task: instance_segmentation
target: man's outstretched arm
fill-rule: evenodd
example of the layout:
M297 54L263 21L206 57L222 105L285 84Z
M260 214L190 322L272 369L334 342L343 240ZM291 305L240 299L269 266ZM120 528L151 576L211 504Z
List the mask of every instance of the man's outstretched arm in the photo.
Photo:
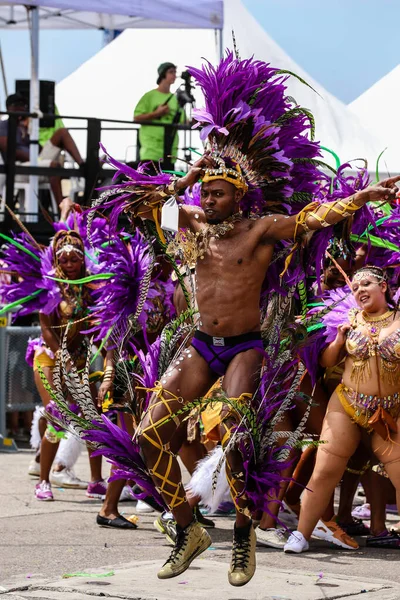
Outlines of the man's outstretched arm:
M265 225L266 228L265 235L272 240L277 240L294 238L303 233L322 229L335 224L344 219L351 216L368 202L373 201L384 201L389 203L395 199L399 191L395 184L400 180L400 176L396 176L379 182L376 184L358 192L350 197L325 203L319 205L315 203L309 205L296 215L287 218L279 216L274 216L277 218L265 218Z

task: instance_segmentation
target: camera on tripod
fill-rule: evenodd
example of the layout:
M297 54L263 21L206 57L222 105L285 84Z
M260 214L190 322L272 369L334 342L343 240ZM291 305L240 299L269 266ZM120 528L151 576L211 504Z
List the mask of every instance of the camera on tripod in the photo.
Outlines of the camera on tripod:
M191 91L196 87L192 84L192 78L188 70L181 72L181 78L185 82L180 86L176 92L176 94L179 106L182 108L187 104L191 104L193 106L195 102L195 99Z

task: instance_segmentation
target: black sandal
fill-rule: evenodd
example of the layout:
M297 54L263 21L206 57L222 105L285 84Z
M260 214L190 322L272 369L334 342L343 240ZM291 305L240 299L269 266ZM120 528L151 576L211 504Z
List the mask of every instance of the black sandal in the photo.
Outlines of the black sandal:
M102 516L98 514L96 518L97 524L102 527L126 529L137 529L137 525L131 522L124 517L123 516L119 516L114 519L110 519Z

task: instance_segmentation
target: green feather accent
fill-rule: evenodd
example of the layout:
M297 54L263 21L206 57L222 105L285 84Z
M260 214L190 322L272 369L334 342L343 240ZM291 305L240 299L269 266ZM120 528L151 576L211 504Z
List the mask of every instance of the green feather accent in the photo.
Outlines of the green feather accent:
M318 167L319 166L327 169L334 173L336 176L336 170L328 164L323 161L317 159L303 158L296 158L291 160L294 163L304 163L313 164L313 165Z
M285 113L274 122L279 125L283 125L289 120L299 115L303 115L307 117L310 123L310 137L313 141L315 137L315 120L312 112L308 109L301 107L295 107Z
M16 307L26 303L32 300L37 296L45 290L41 289L40 289L35 292L18 300L3 307L0 311L0 315L10 311L11 310Z
M308 203L312 202L313 198L313 195L309 193L301 192L295 192L290 198L291 203L292 202L297 202Z
M276 71L275 70L275 75L284 74L290 75L308 87L321 97L321 95L307 82L305 80L295 73L291 71L284 69L280 69Z
M376 171L375 176L376 174L376 179L374 183L377 183L379 180L379 163L382 156L386 150L388 148L384 148L379 155L376 162Z
M53 277L46 275L47 278L58 282L71 284L76 285L84 284L99 280L109 279L115 276L115 273L106 273L102 274L98 274L89 276L76 280L71 280Z
M293 447L297 449L303 449L307 448L312 447L317 449L321 444L323 444L327 443L326 440L298 440Z
M334 157L336 162L336 169L340 169L339 168L341 165L341 161L338 155L332 150L326 147L322 146L320 146L322 150L326 151Z
M307 293L304 281L300 281L297 286L301 303L302 307L301 309L302 313L302 316L305 317L307 312Z
M33 258L39 262L40 262L41 259L36 255L26 248L21 244L15 240L4 234L0 233L0 237L6 240L18 248L22 251L29 255Z
M351 233L350 240L357 242L366 243L370 242L372 246L382 248L386 248L395 252L400 252L400 247L396 245L391 242L384 240L376 236L370 234L367 236L357 236Z
M68 420L69 417L71 421L79 424L82 428L86 430L91 429L96 429L95 425L78 416L73 412L69 408L68 404L64 401L61 400L52 387L47 379L45 374L40 364L38 364L38 371L42 382L46 390L52 399L56 404L62 413Z

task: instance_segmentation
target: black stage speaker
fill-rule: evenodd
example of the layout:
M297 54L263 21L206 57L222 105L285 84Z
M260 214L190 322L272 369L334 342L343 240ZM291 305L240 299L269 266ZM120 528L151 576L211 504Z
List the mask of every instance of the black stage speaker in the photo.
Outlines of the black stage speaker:
M39 94L40 98L40 110L45 114L55 114L55 81L40 81L40 90ZM30 92L30 80L16 80L16 93L20 94L26 98L29 106ZM40 127L54 127L55 123L55 118L51 118L47 117L40 120Z

